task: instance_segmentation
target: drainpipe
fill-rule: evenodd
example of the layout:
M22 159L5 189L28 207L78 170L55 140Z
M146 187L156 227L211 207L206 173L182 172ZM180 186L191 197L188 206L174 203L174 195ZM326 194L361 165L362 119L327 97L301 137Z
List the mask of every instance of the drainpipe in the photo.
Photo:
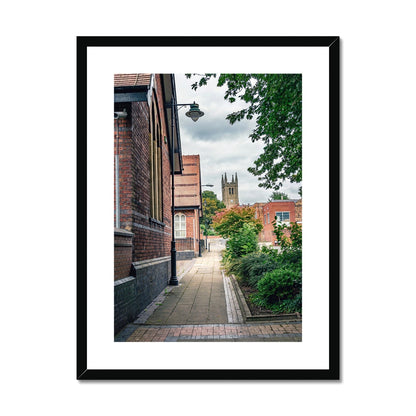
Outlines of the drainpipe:
M114 112L114 118L116 121L117 128L116 131L116 144L115 167L115 173L116 179L115 177L116 195L116 228L120 228L120 201L119 178L119 119L124 119L128 116L125 108L122 112Z

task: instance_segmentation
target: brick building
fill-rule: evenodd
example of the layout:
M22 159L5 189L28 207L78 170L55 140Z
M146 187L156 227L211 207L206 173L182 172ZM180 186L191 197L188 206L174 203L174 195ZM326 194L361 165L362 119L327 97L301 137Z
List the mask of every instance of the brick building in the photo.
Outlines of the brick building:
M266 203L261 207L256 207L256 212L262 213L260 217L263 222L263 229L260 233L259 238L260 242L266 242L274 244L276 240L276 236L274 230L273 221L277 220L284 223L301 222L302 220L301 201L299 205L299 200L282 200L278 201L273 201ZM296 204L298 208L297 210Z
M177 260L193 258L199 254L200 234L200 218L202 214L201 178L200 169L200 159L199 155L183 155L183 170L181 175L175 175L175 233L177 256Z
M114 78L114 149L115 153L114 246L114 317L115 333L134 318L167 286L171 272L171 259L170 254L172 233L171 196L171 160L172 124L173 122L174 160L175 173L182 173L182 159L177 109L169 104L176 101L175 79L173 74L116 74Z
M254 215L255 219L263 219L263 208L266 203L254 203L254 204L250 206L255 209Z

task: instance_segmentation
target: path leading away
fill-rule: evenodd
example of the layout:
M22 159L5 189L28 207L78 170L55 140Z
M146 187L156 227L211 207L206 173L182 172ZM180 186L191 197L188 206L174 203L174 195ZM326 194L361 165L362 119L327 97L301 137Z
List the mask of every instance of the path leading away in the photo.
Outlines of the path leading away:
M213 245L211 251L206 253L203 257L197 258L193 266L184 277L182 277L178 286L173 288L168 294L163 302L146 321L145 324L156 325L188 324L224 324L228 322L227 308L223 278L220 268L220 245Z
M227 341L301 341L302 322L256 323L245 324L233 286L230 280L221 270L221 253L225 243L221 240L211 244L210 251L190 262L182 262L178 270L179 285L166 288L151 305L137 317L134 323L126 326L115 338L116 342L140 342Z

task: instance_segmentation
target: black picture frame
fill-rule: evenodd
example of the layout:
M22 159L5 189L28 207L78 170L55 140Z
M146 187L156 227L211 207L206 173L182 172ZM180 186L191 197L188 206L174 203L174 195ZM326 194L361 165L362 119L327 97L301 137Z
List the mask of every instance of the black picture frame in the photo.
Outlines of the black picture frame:
M340 380L340 375L340 40L339 36L281 37L89 37L79 36L77 40L77 361L76 376L78 380ZM138 47L136 46L163 47L216 47L233 46L268 47L327 47L329 52L329 219L329 369L220 369L216 370L198 369L191 370L187 369L146 370L128 369L88 369L87 364L87 266L88 259L87 246L87 85L87 48L92 47Z

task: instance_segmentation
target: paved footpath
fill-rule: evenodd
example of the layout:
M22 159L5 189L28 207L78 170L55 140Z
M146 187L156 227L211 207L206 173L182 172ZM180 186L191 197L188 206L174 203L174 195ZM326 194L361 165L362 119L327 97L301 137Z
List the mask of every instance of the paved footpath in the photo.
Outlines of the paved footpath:
M190 262L178 262L178 270L179 286L168 286L148 308L139 315L135 322L126 326L115 338L115 342L206 342L213 341L217 342L226 341L230 342L279 341L302 341L302 322L254 323L245 324L232 286L227 276L223 275L220 263L223 246L221 241L211 245L211 251Z
M220 268L220 253L217 249L207 253L202 257L198 257L194 263L193 267L181 279L177 287L173 287L166 297L163 302L145 322L146 324L155 325L190 324L223 324L228 323L226 299L222 274Z

